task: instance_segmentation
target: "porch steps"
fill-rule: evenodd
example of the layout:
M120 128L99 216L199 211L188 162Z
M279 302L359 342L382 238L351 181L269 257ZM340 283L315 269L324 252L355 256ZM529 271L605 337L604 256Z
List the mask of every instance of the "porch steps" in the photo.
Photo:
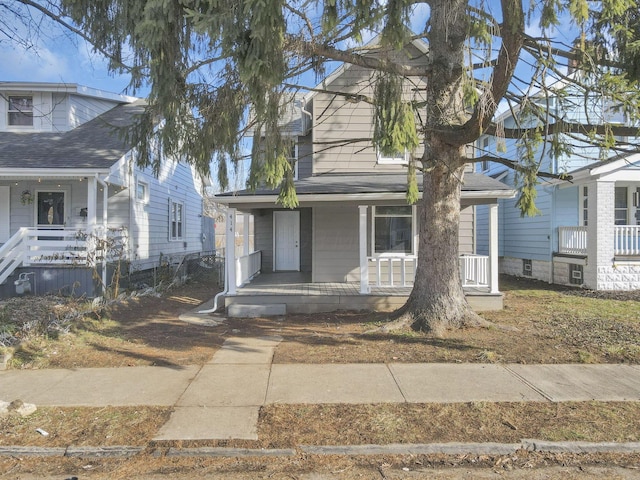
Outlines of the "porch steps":
M231 317L252 318L268 316L280 316L286 314L286 304L282 303L276 303L272 304L232 304L227 307L227 315Z

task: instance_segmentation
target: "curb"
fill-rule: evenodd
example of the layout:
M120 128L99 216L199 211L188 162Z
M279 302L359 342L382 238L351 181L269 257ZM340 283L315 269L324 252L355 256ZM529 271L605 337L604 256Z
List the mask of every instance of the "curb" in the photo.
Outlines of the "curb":
M363 445L323 446L301 446L297 449L259 449L216 447L179 448L171 447L162 454L159 449L154 452L157 456L176 457L216 457L223 458L246 457L277 457L294 456L299 451L314 455L339 455L358 456L381 455L422 455L431 454L454 455L492 455L499 456L512 454L519 450L546 453L571 453L575 454L594 453L640 454L640 442L619 443L615 442L555 442L532 439L524 439L519 443L454 443ZM0 446L0 456L31 457L129 458L145 451L147 447L121 446L95 447L46 447Z

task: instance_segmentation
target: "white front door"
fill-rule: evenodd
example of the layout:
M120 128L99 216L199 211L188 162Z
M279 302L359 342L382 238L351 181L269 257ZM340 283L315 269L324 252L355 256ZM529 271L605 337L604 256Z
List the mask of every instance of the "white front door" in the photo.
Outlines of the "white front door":
M274 211L274 271L299 271L300 267L300 218L299 211Z

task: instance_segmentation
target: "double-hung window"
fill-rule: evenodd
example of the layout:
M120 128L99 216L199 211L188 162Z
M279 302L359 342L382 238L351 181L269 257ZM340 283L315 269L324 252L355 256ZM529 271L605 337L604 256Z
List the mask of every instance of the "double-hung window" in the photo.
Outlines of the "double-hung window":
M615 225L626 225L628 222L628 191L627 187L615 187Z
M170 240L182 240L184 237L184 207L183 203L170 200L169 222Z
M414 222L413 207L409 205L402 206L381 206L373 207L373 233L374 243L373 247L375 255L388 254L401 254L408 255L413 253Z
M8 126L33 126L33 97L29 96L8 96Z

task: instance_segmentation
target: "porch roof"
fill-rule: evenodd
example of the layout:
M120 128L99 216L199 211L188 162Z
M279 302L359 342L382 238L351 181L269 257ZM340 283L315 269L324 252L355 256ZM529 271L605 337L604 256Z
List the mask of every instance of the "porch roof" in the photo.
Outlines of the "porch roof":
M296 192L300 203L307 201L387 200L397 199L401 200L405 198L407 183L407 174L371 173L361 174L323 174L302 179L295 182ZM511 187L499 181L485 175L474 173L465 173L462 189L462 200L481 199L512 198L517 193ZM274 203L280 190L268 189L258 189L254 192L246 189L235 192L228 192L216 195L219 203L225 204ZM418 188L422 194L422 176L418 173Z
M67 132L0 132L0 176L21 174L27 177L29 174L44 175L43 169L55 169L64 171L83 172L89 173L92 171L105 172L132 148L132 144L124 139L118 128L132 125L136 116L143 112L145 105L143 99L130 104L121 104L94 119Z

